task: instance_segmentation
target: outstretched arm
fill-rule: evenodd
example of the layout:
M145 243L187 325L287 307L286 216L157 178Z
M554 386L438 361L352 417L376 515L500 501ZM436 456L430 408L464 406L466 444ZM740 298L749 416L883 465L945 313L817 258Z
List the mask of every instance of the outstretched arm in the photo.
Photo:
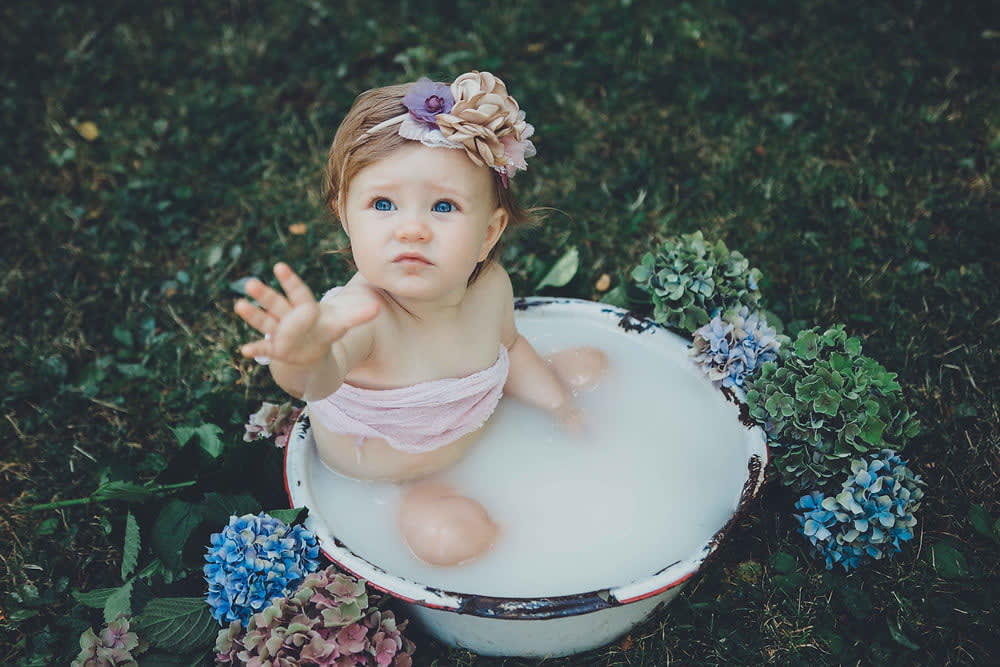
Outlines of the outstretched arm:
M241 353L246 357L271 357L270 370L276 382L291 395L306 400L316 400L335 392L349 371L370 353L374 338L373 327L364 325L374 319L379 309L379 303L373 299L339 298L330 303L318 303L312 292L287 264L278 263L273 270L285 294L272 289L257 279L249 281L246 286L247 294L258 302L260 307L243 298L235 304L236 314L266 337L241 346Z

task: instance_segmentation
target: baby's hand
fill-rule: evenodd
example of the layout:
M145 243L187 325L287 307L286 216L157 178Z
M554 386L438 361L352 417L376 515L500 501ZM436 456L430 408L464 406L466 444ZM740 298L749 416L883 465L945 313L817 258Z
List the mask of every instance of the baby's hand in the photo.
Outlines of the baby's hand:
M343 337L346 332L373 319L378 313L379 305L375 300L342 306L336 306L318 303L310 289L287 264L279 263L274 266L274 273L282 287L284 295L255 279L248 281L245 288L248 295L260 303L262 308L245 299L237 301L234 311L247 323L267 338L242 345L241 352L245 357L269 357L273 360L295 365L310 365L330 354L330 345Z

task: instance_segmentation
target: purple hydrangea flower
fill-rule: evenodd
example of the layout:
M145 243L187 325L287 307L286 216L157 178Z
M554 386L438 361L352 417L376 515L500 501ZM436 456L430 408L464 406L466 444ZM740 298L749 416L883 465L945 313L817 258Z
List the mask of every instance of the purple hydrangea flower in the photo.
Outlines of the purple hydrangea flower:
M314 534L298 525L291 527L265 513L257 515L232 516L224 531L211 535L211 544L205 557L204 575L208 585L207 600L214 618L221 622L239 621L245 626L250 616L270 606L274 598L287 596L300 584L306 575L319 569L319 546Z
M709 323L694 332L691 353L697 363L701 365L712 381L720 380L725 387L741 386L764 362L776 360L781 339L773 328L769 327L763 315L756 313L751 314L746 306L737 313L726 317L715 315Z
M428 77L423 77L413 84L403 99L402 102L413 119L426 125L433 129L439 129L435 119L438 114L450 113L454 104L454 98L448 85L433 82Z

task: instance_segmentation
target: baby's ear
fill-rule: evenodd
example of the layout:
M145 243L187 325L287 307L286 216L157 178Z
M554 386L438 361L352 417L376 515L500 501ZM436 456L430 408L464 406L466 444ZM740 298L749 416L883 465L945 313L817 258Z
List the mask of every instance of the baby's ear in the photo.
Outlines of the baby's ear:
M491 216L487 229L487 233L483 243L478 261L481 262L485 260L499 239L506 228L509 221L509 214L507 210L502 207L497 207Z

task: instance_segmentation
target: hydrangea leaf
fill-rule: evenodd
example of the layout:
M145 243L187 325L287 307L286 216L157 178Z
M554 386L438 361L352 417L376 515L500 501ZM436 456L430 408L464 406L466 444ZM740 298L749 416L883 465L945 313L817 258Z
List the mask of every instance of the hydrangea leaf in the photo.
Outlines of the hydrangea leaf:
M153 526L150 542L153 550L168 568L175 570L182 569L182 554L184 546L194 529L200 524L204 517L203 511L200 506L174 498L170 500L160 512Z
M266 513L275 518L280 520L290 526L302 522L308 514L308 508L303 506L289 509L281 509L267 510Z
M130 580L112 592L106 600L103 610L104 621L107 623L112 621L123 615L127 616L131 614L131 601L132 597L133 581Z
M124 580L131 576L137 566L140 547L140 533L138 524L133 514L129 511L126 516L125 532L123 548L123 553L121 569L121 578Z
M220 437L224 431L217 425L210 423L206 423L197 427L183 426L171 429L180 446L182 446L188 443L194 436L198 436L198 442L201 448L213 458L217 458L223 452L224 444Z
M80 591L76 591L72 592L72 597L82 604L88 607L98 609L103 609L108 598L119 588L115 587L103 588L84 592Z
M227 521L232 514L238 516L257 511L261 505L250 493L230 494L223 494L215 492L209 492L204 495L201 505L203 520L221 523Z
M148 602L142 612L134 620L136 630L155 647L167 648L174 652L183 653L211 645L219 630L219 626L212 617L208 607L202 598L192 597L188 598L157 598Z

